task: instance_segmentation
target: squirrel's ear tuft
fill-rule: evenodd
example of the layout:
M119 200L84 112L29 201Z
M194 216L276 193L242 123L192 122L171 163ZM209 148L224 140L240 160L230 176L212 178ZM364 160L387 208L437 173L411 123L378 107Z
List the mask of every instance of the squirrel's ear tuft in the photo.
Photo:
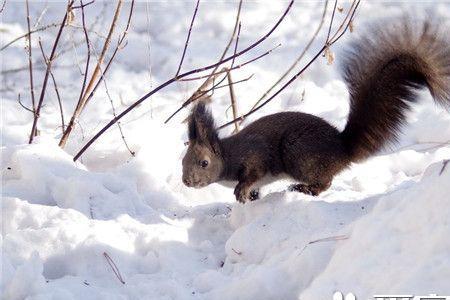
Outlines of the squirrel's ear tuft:
M188 119L188 137L190 142L197 140L197 133L195 121L194 117L194 113L192 111Z
M188 134L189 140L210 146L214 152L218 153L219 149L219 140L214 121L213 117L211 113L207 108L204 102L199 101L194 107L189 118L188 129Z

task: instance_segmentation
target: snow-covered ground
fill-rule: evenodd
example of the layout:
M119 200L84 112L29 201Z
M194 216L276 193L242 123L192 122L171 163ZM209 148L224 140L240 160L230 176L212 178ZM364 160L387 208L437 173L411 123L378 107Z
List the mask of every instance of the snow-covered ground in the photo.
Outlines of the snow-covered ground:
M181 162L187 138L184 120L189 110L182 111L167 126L162 123L197 87L195 82L180 82L153 96L121 122L127 141L136 156L132 157L125 147L116 126L100 138L76 164L72 157L90 137L112 118L111 104L103 84L83 114L64 151L57 146L61 133L59 111L53 86L50 81L39 126L40 135L33 145L26 144L33 116L17 103L18 92L25 106L30 104L27 56L23 38L0 52L2 62L1 85L2 173L2 262L1 295L5 299L332 299L333 292L353 293L360 299L367 299L374 294L429 294L450 295L450 165L444 166L450 155L450 113L435 106L427 90L420 94L421 101L409 115L400 143L338 175L329 190L316 197L286 191L287 182L280 182L264 188L262 199L244 205L236 203L231 189L215 184L199 190L189 189L181 183ZM141 96L176 73L195 1L137 2L128 42L107 76L106 84L117 111L121 111ZM443 2L363 2L356 17L354 33L349 33L333 47L336 61L330 67L322 57L297 81L251 119L270 113L290 109L316 114L340 128L344 126L348 110L348 92L338 73L338 65L346 44L365 22L382 17L395 17L404 10L420 14L431 9L449 22L450 4ZM300 53L319 23L324 2L301 1L296 3L284 22L266 42L239 61L253 57L280 43L281 47L265 58L234 72L237 81L254 73L250 81L235 85L239 111L244 113ZM183 70L214 62L220 55L232 31L237 2L201 1ZM80 23L81 15L77 12L72 27L64 30L60 50L68 49L55 63L54 71L62 97L65 114L68 120L78 98L82 77L79 68L84 68L85 47ZM266 32L278 18L287 5L286 1L243 1L242 28L239 44L244 47ZM26 32L25 3L8 1L1 16L1 45ZM90 36L98 54L116 4L109 2L97 2L86 8L88 25L96 25ZM36 91L39 96L44 70L37 41L40 36L48 56L57 28L33 35L34 76ZM32 26L46 5L41 25L57 22L62 18L64 3L30 1ZM227 88L214 93L211 108L219 124L231 118ZM124 5L113 46L124 27L130 3ZM326 24L303 62L319 48L326 35ZM116 264L124 284L114 273L106 257ZM221 133L230 134L232 127ZM347 10L349 2L341 4Z

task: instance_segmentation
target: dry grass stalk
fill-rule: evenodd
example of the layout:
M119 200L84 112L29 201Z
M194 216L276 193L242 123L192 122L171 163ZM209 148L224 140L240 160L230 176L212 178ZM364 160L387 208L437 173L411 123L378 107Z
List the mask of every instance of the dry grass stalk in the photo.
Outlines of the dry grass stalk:
M118 0L118 1L114 15L107 37L105 41L100 55L95 68L87 85L86 88L82 87L82 93L69 123L63 135L60 140L59 145L60 147L64 148L71 133L75 125L75 121L76 121L87 104L89 99L92 99L89 96L94 87L96 80L100 74L100 68L103 62L106 53L109 47L111 41L112 35L116 26L117 22L123 2L123 0ZM87 36L85 24L82 25ZM88 75L85 72L85 81Z
M233 85L233 81L231 76L231 72L227 72L227 76L229 85L229 90L230 94L231 104L233 114L233 118L237 118L238 114L236 104L236 99L234 90ZM235 125L235 129L234 131L236 134L239 130L239 125L236 121Z

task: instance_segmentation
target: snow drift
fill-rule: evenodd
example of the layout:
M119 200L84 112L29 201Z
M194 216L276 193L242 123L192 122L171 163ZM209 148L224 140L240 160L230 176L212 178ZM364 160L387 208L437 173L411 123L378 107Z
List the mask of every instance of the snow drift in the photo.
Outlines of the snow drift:
M117 128L113 128L75 164L72 157L93 133L113 116L103 86L82 117L64 152L56 145L61 133L55 97L50 90L39 126L41 135L33 145L25 145L33 117L17 104L17 92L21 93L23 102L28 104L28 73L14 70L25 63L27 57L19 41L2 52L2 84L9 89L2 90L2 245L1 295L5 299L332 299L333 292L353 293L361 300L385 293L450 295L450 162L450 113L434 106L428 92L420 93L420 102L411 113L399 145L347 170L336 177L330 189L317 197L286 191L287 182L275 183L262 190L262 199L244 205L236 203L231 189L215 184L200 190L186 188L181 181L181 158L185 150L186 128L181 122L187 110L165 127L161 123L197 86L181 83L158 94L127 117L122 124L128 142L137 155L132 158L124 147ZM119 111L176 71L190 16L185 14L193 8L190 2L139 2L128 44L107 79L110 93ZM240 112L248 110L257 98L284 70L307 42L320 17L323 3L298 2L285 22L267 43L283 43L279 51L241 71L237 77L256 74L247 84L235 86ZM342 129L348 112L348 91L333 67L319 59L303 77L252 119L268 113L290 109L319 115ZM236 3L204 2L201 6L187 54L186 68L214 61L228 39ZM258 37L283 9L286 2L244 2L242 15L243 25L240 44L244 45ZM65 111L72 111L79 92L80 75L74 63L75 55L69 52L58 60L55 76L60 79ZM2 45L24 32L26 27L22 3L9 1L2 16ZM366 19L394 15L410 8L409 4L364 2L359 13L354 30ZM212 109L219 124L232 118L224 113L229 105L229 99L223 88L214 95ZM415 8L420 11L434 7L448 22L449 4L419 3ZM50 23L60 14L63 3L52 3L42 21ZM81 30L68 28L64 41L70 45L72 39L83 38ZM51 45L54 35L45 30L41 35L44 45ZM39 17L40 7L32 1L32 17ZM345 39L335 46L337 62ZM75 46L81 58L84 45ZM145 45L150 37L151 58ZM36 71L36 82L41 82L41 72ZM320 41L327 35L325 31L318 36ZM147 69L151 61L152 77ZM115 263L108 263L104 253ZM37 42L32 48L38 53Z

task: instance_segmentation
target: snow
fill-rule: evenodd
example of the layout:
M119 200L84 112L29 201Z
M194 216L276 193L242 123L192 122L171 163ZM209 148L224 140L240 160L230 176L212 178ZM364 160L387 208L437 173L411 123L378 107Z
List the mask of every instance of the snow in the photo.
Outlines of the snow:
M186 149L185 109L166 126L163 122L197 86L193 82L178 83L155 95L123 120L122 125L127 141L136 156L132 157L124 146L116 126L103 136L75 164L72 157L90 137L112 118L112 110L103 84L83 114L64 151L57 144L61 134L59 112L52 84L48 85L47 96L39 125L40 135L31 146L26 143L32 120L32 115L17 104L17 93L21 94L22 103L30 105L28 72L11 70L28 65L23 39L2 51L2 155L2 256L1 291L3 299L330 299L335 292L352 293L359 299L367 299L376 294L427 294L450 295L450 202L450 144L450 113L434 105L428 91L420 92L420 103L411 111L400 142L363 163L354 165L337 176L329 190L316 197L286 191L287 182L274 183L262 189L262 199L244 205L236 202L231 189L217 184L199 190L186 188L181 181L181 159ZM121 51L107 78L107 85L117 111L122 111L136 99L171 76L177 68L191 14L193 2L138 2L127 46ZM251 81L235 86L240 112L245 112L301 51L320 18L323 2L298 2L279 29L253 55L261 53L281 42L282 46L269 56L234 73L235 80L255 74ZM348 92L337 71L340 55L352 33L335 45L336 63L329 67L324 58L316 62L300 79L250 120L269 113L291 109L317 114L342 129L348 112ZM232 31L236 2L201 2L183 70L213 62L220 54ZM67 119L76 102L82 78L74 61L83 57L85 46L71 43L83 39L80 28L66 28L61 48L77 48L77 55L69 50L57 60L55 70ZM243 2L241 43L243 47L263 34L282 12L287 2ZM363 2L355 23L355 32L367 20L398 15L402 10L425 11L434 8L448 23L450 8L449 3ZM26 31L25 9L22 2L7 2L0 26L2 45ZM98 13L103 16L96 26L98 33L106 35L114 4L104 2L89 6L86 14L91 24ZM229 98L225 88L214 93L211 107L219 125L230 119ZM33 44L36 90L40 92L43 70L36 35ZM50 2L41 22L47 24L59 20L64 3ZM48 54L57 28L39 33ZM30 1L32 18L36 20L45 4ZM112 259L125 283L121 283L105 257L105 253ZM119 28L123 28L130 3L125 3ZM325 29L307 56L312 55L326 35ZM100 44L91 34L98 51ZM231 132L230 128L221 133L225 136ZM81 21L77 13L75 25Z

